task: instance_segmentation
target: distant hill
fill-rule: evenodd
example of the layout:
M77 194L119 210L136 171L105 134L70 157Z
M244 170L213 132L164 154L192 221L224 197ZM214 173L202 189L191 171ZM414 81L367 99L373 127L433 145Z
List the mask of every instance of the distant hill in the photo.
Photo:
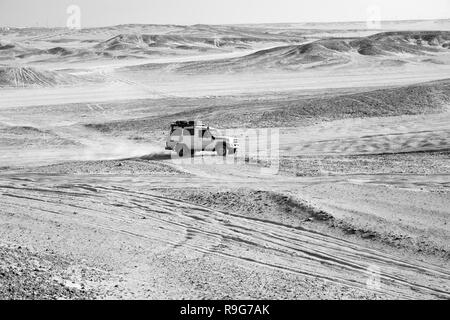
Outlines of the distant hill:
M181 73L193 74L198 73L239 72L273 69L294 70L310 67L344 64L350 62L357 56L366 57L391 57L398 58L396 64L402 65L400 54L421 55L427 55L431 53L450 52L450 31L429 31L409 32L391 32L379 33L371 36L355 38L334 38L318 40L306 44L281 46L256 52L242 57L209 61L190 62L173 65L158 65L150 64L142 66L130 67L131 70L137 70L170 67L170 70ZM384 64L389 63L383 60Z
M244 49L251 48L251 44L262 42L300 42L305 39L301 37L291 37L281 34L266 34L251 32L219 32L215 34L210 32L210 27L205 27L204 33L198 32L200 27L197 26L194 30L186 29L184 34L173 33L165 34L146 34L134 33L120 34L98 44L95 48L104 50L149 49L154 48L191 49L199 49L210 50L216 48L221 48L228 47Z
M333 120L349 118L383 117L405 115L434 114L449 110L450 98L450 79L441 80L411 85L346 94L333 93L328 96L320 97L293 97L286 99L267 99L263 105L258 98L254 99L250 98L245 101L224 102L220 100L211 102L211 105L200 108L196 108L199 101L186 99L183 111L142 118L87 124L88 128L95 129L102 132L134 132L138 129L148 133L156 130L164 130L170 122L181 119L195 119L200 118L206 123L218 128L242 128L285 127L296 126L300 123L315 120ZM134 103L145 104L145 99ZM179 104L179 100L173 100L173 105Z

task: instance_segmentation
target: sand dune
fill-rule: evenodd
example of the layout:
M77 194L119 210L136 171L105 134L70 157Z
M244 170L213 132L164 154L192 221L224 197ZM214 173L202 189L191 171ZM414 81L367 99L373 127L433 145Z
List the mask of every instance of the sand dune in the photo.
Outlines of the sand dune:
M32 126L16 125L2 125L0 122L0 145L8 149L8 153L14 150L37 150L42 148L51 146L55 147L71 147L80 145L77 141L71 140L60 136L48 129L45 129Z
M436 52L443 49L448 49L450 46L450 32L430 31L425 32L390 32L377 34L369 36L364 39L353 41L350 43L352 47L358 49L359 54L368 55L377 55L395 53L401 53L420 54L428 52Z
M374 57L379 58L378 64L392 66L401 65L408 62L408 55L419 56L426 56L433 53L449 53L450 43L450 32L444 31L423 31L421 32L389 32L376 34L371 36L356 38L342 38L322 39L307 44L280 46L258 51L252 54L241 57L226 59L221 59L211 62L190 62L179 64L156 65L152 64L131 67L130 70L151 69L165 68L175 72L190 74L201 73L211 73L255 71L268 69L277 70L297 70L311 67L341 65L352 62L357 59L365 59L365 57ZM372 59L366 58L367 67L375 63Z
M28 67L0 67L0 87L20 87L33 86L46 87L50 86L74 84L87 81L92 81L92 78L84 78L66 73L45 70Z
M393 66L408 62L406 57L384 61L388 55L426 55L447 52L450 45L450 31L413 31L365 32L349 29L344 32L340 29L332 30L325 34L319 29L314 29L309 25L291 25L287 26L270 25L203 25L181 26L128 25L82 30L77 32L57 29L36 29L30 30L12 29L6 34L0 33L0 59L6 61L17 59L24 64L50 64L125 59L150 59L174 56L197 56L203 54L218 54L256 50L260 51L246 56L230 59L219 59L213 63L188 63L173 65L149 65L146 69L163 68L182 73L214 73L252 71L272 69L293 70L314 67L342 65L366 57L380 57L379 64ZM366 63L373 63L369 58Z
M251 44L266 41L282 41L287 39L275 38L277 37L270 38L266 37L264 38L253 35L239 35L237 32L235 35L223 36L187 35L169 34L165 35L143 34L121 34L98 44L95 48L107 49L105 50L128 49L134 49L139 48L143 49L160 47L164 48L187 49L191 48L207 50L229 47L248 49L252 48ZM297 41L300 39L291 39Z
M98 130L103 133L110 133L118 135L138 131L144 135L166 129L168 123L180 119L201 119L212 126L219 128L254 128L296 126L303 125L314 119L331 120L366 117L387 117L405 115L415 115L439 113L445 111L450 103L450 80L443 80L426 83L350 94L332 94L327 97L294 97L281 101L277 99L265 101L263 105L258 99L242 101L221 105L220 101L209 106L201 108L194 108L198 101L191 102L192 107L187 100L185 110L167 115L151 116L134 119L129 119L107 122L86 124L86 128ZM167 109L174 108L169 103ZM126 103L129 108L134 104ZM143 102L135 102L136 106Z
M73 51L69 49L61 47L56 47L46 50L47 53L52 54L59 55L63 56L68 55L73 53Z
M300 30L281 32L275 29L258 26L251 27L229 26L216 26L196 25L192 26L150 25L122 25L119 26L72 31L63 29L21 29L13 28L6 32L0 32L0 49L5 51L0 55L6 55L10 58L28 59L24 62L36 62L40 63L61 61L61 57L70 62L103 58L109 59L146 58L157 56L197 55L201 53L217 53L230 52L236 50L247 50L271 46L275 43L279 45L289 43L300 43L306 41Z

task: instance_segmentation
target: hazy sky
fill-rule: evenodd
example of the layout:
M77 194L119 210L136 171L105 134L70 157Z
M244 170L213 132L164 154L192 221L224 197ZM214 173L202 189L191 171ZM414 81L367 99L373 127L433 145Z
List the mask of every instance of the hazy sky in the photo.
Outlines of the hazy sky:
M81 10L81 27L101 26L132 23L179 24L195 24L200 23L209 24L281 22L340 21L365 21L367 17L367 8L373 5L379 6L382 20L450 18L450 0L309 0L305 1L299 0L0 0L0 26L65 26L68 15L66 11L68 6L72 4L78 5Z

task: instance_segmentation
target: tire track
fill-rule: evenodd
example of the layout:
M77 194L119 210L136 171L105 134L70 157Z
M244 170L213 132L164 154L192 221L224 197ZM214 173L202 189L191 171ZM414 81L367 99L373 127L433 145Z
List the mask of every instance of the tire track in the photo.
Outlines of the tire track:
M112 232L152 242L160 242L164 244L161 253L168 255L188 254L194 256L212 255L224 259L232 259L238 263L250 263L303 276L314 277L364 290L374 291L396 297L411 298L418 295L443 298L450 298L449 288L450 274L447 270L421 262L401 260L395 257L345 241L304 229L298 229L262 220L258 220L168 198L150 193L131 189L86 184L73 187L83 189L87 194L81 216L90 218L87 220L71 217L69 222L75 222L93 228L102 228ZM48 213L68 216L75 199L69 198L61 198L58 193L43 193L23 182L14 189L6 188L9 193L2 196L2 203L6 206L28 207L32 211L44 211ZM368 289L365 283L370 274L369 267L375 265L381 270L378 276L383 286L378 289ZM19 204L15 196L22 197ZM11 200L6 202L5 197Z

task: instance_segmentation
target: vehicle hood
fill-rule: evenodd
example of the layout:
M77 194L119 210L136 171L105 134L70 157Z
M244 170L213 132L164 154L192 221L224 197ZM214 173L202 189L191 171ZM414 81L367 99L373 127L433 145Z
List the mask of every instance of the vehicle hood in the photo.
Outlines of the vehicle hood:
M225 140L228 141L233 142L235 138L236 137L226 136L215 136L215 139Z

